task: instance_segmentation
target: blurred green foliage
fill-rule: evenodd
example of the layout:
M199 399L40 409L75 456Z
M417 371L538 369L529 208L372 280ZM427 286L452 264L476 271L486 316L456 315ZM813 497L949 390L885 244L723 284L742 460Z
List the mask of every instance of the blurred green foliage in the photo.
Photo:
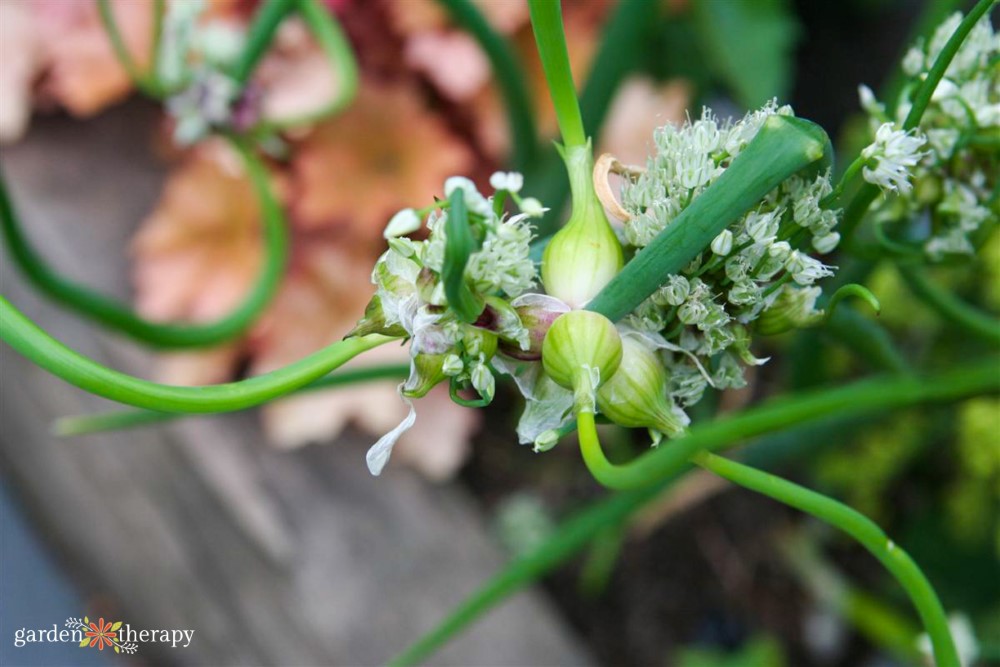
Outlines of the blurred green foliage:
M685 649L677 656L676 663L677 667L784 667L787 663L780 646L774 639L767 637L759 637L748 641L745 645L735 652L727 652L716 649L692 648Z

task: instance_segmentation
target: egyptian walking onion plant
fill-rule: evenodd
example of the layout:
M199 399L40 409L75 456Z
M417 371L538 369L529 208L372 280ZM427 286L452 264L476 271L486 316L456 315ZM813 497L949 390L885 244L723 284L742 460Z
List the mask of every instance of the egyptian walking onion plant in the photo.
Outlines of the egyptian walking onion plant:
M526 185L520 173L498 172L489 180L494 193L483 195L467 177L450 177L443 185L443 199L393 215L385 230L388 248L372 270L377 293L349 337L280 370L234 383L202 387L165 386L110 370L56 342L2 297L2 340L39 365L86 391L146 410L65 420L62 431L77 433L165 419L177 414L233 411L253 406L297 390L398 375L396 366L326 375L362 352L391 341L409 341L409 376L398 388L406 404L446 381L456 402L475 408L492 402L497 375L511 376L526 402L517 430L520 441L542 453L576 429L584 463L601 484L624 491L569 522L537 550L514 562L433 631L396 658L398 665L420 661L495 603L585 545L596 528L621 521L692 464L825 520L856 538L895 576L920 614L939 666L961 663L939 600L916 564L871 521L833 499L712 453L743 439L833 417L854 417L906 406L997 392L1000 380L989 363L921 379L905 374L773 401L693 428L686 411L709 389L742 388L745 368L766 363L751 352L753 338L831 322L835 304L848 293L878 308L876 298L859 285L843 285L826 299L822 283L837 270L820 259L850 238L882 188L873 225L877 251L894 258L915 294L994 347L1000 344L998 322L946 293L923 275L921 264L974 253L997 224L1000 76L998 39L985 16L995 1L981 0L968 16L955 15L905 57L906 86L888 107L862 86L861 103L871 118L874 139L833 185L831 144L822 129L774 101L734 122L721 120L708 109L681 127L664 126L654 133L655 152L644 166L625 166L609 155L595 161L573 85L558 1L529 0L531 20L562 137L559 151L570 179L572 215L551 239L535 240L532 223L547 211L537 199L521 195ZM285 224L256 151L275 147L279 130L335 112L350 100L357 80L353 57L333 19L313 0L274 0L263 5L245 37L199 28L191 3L171 2L158 23L162 30L152 72L140 72L124 47L106 1L101 13L119 56L142 91L166 101L182 144L220 133L236 144L263 205L269 260L244 305L219 323L197 327L156 324L57 275L27 244L4 189L0 204L7 247L32 282L64 305L142 341L162 347L200 346L227 340L245 330L272 298L285 263ZM260 119L247 81L281 20L292 11L300 12L338 70L342 95L309 117L280 122ZM443 3L483 44L502 80L514 135L534 136L516 65L506 47L464 0ZM595 427L597 417L627 427L647 429L655 449L625 465L605 458ZM398 438L418 418L411 404L406 419L371 448L366 459L372 475L380 475ZM607 185L610 172L626 178L618 198ZM624 223L619 233L608 223L606 208ZM623 2L619 12L635 12L638 2ZM426 226L426 241L407 237ZM533 252L544 244L540 269Z

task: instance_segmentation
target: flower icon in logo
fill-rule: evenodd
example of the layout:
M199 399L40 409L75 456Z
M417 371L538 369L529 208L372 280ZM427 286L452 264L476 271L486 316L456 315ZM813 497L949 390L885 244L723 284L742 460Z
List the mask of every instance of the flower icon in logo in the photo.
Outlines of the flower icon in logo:
M95 647L102 651L106 645L109 647L116 645L117 630L122 626L120 621L113 624L105 621L103 617L95 623L93 622L89 623L89 630L84 633L86 637L80 645Z

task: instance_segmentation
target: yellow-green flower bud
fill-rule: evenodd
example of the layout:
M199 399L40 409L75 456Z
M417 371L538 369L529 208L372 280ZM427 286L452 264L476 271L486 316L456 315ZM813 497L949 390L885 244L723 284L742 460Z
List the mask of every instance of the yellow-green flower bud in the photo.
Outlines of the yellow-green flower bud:
M674 435L684 430L685 418L674 409L667 397L667 375L655 352L633 336L625 336L622 340L622 360L617 372L599 388L597 395L597 405L601 413L617 424L632 428L645 427L667 435Z
M535 453L539 453L548 451L555 447L559 440L559 431L555 429L550 429L540 434L535 440L533 444L533 450Z
M594 411L595 393L600 385L610 379L616 372L622 359L622 344L621 339L613 323L602 315L587 311L572 311L557 318L546 335L542 350L542 361L545 372L558 384L574 391L577 411Z
M498 339L497 334L489 330L475 326L468 326L463 328L462 340L466 353L471 356L483 355L484 359L489 360L494 356L498 348Z
M410 376L402 388L402 395L408 398L420 398L424 396L435 386L447 377L444 366L449 354L433 354L421 353L411 358L411 371Z
M573 308L580 308L593 298L623 267L622 247L608 221L593 185L592 174L593 168L591 150L589 145L567 148L563 153L570 179L573 211L568 223L551 240L544 251L541 271L543 284L547 293L565 302Z
M771 306L761 313L755 324L756 333L768 336L783 333L792 329L810 326L819 321L823 316L823 312L815 310L815 301L822 291L817 287L796 288L786 284Z

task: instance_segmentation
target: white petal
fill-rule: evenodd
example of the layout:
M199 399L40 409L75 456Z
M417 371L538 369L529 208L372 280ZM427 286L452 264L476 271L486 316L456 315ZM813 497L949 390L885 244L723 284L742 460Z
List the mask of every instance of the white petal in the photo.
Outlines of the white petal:
M400 436L414 425L416 418L415 408L410 400L400 394L401 399L408 405L409 411L406 417L391 431L382 436L367 452L366 459L370 473L374 476L379 476L390 458L393 448ZM398 390L402 390L403 384Z

